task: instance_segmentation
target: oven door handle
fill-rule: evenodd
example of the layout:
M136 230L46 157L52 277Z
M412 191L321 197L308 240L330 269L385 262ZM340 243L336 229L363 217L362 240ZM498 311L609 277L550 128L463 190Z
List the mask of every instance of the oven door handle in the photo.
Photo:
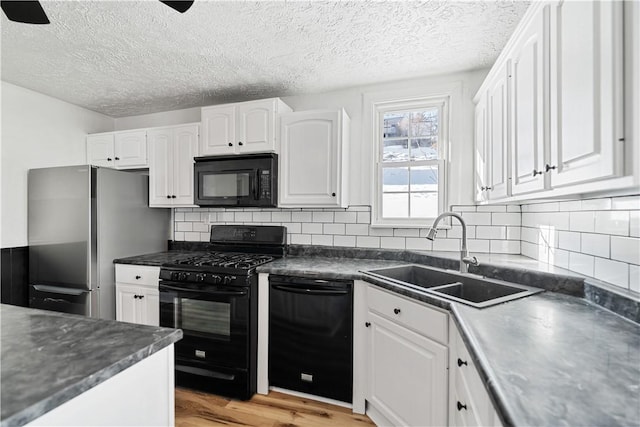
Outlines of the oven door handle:
M247 295L249 291L245 289L223 290L200 290L196 291L175 286L168 285L164 284L160 284L159 288L160 292L165 291L174 291L182 293L200 294L207 295L238 296Z
M272 289L288 292L300 294L311 295L323 295L327 296L336 295L344 295L349 294L349 290L324 289L320 288L308 287L293 286L279 285L272 285Z

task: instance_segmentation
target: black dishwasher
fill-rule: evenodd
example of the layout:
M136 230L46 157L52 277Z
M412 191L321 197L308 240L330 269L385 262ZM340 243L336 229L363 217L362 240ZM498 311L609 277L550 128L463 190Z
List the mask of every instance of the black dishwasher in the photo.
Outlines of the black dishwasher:
M270 275L269 312L269 385L329 398L345 402L352 402L353 355L353 282L341 280L319 280L288 276Z

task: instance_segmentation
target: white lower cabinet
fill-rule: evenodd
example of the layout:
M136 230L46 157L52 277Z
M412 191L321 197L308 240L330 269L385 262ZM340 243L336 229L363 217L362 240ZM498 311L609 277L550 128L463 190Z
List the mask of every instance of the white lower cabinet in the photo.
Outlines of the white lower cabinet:
M442 426L447 424L447 404L448 396L447 373L447 338L448 317L446 313L409 300L370 285L367 290L367 312L365 325L368 329L367 340L368 355L366 396L367 404L367 413L377 425L428 426Z
M456 326L452 322L450 329L451 333L450 344L450 371L449 426L503 426L496 412L485 387Z
M159 280L159 267L116 264L116 320L121 321L146 325L159 326L159 292L158 288Z

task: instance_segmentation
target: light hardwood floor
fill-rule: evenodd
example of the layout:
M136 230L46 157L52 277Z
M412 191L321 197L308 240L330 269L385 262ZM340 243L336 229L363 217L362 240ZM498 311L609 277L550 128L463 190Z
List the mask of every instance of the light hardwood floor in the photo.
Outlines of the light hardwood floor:
M175 388L175 427L239 426L272 427L288 427L359 426L366 427L375 425L364 415L352 414L350 409L272 391L267 396L256 394L250 401L237 401L218 396L181 388Z

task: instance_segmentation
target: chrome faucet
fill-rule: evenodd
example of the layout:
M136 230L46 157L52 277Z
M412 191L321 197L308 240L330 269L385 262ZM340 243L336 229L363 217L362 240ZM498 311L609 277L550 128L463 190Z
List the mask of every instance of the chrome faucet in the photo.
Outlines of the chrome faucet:
M438 223L444 218L450 216L458 219L462 227L462 236L460 256L460 273L468 273L468 265L478 266L479 262L475 256L470 257L467 248L467 235L466 224L461 215L453 212L444 212L435 219L427 234L426 238L433 241L436 237L437 230L436 228Z

